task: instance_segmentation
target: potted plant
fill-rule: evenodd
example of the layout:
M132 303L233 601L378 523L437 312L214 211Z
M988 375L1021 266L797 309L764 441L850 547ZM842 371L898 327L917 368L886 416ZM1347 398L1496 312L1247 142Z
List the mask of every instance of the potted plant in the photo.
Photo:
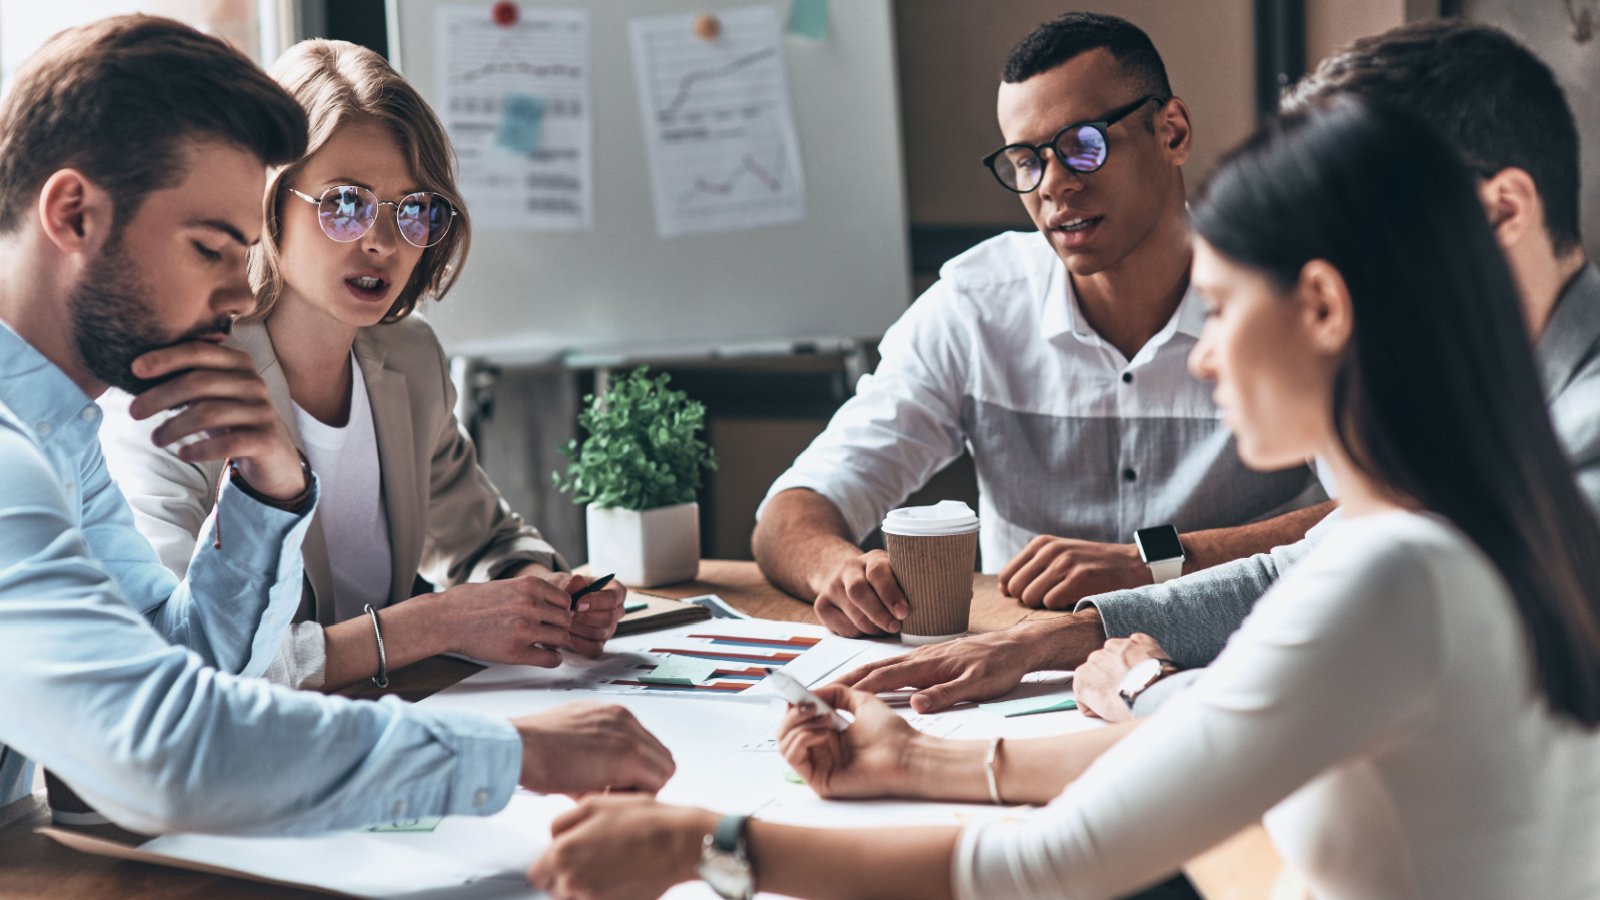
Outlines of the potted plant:
M614 572L621 581L632 586L645 587L692 579L697 575L700 552L697 494L705 470L716 469L714 454L703 439L705 406L668 386L669 375L650 376L645 366L614 380L603 396L587 395L577 421L586 438L570 440L560 451L572 461L565 473L555 472L555 485L579 503L585 503L589 565L595 573Z

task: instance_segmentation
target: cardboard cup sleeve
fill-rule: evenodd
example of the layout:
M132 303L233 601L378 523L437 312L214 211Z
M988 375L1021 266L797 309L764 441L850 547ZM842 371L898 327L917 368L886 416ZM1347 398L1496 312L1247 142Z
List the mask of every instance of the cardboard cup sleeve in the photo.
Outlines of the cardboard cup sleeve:
M979 531L975 530L960 534L928 536L913 536L885 533L884 537L893 573L908 601L910 612L902 624L902 633L916 636L937 636L961 634L967 631L973 591L973 582Z

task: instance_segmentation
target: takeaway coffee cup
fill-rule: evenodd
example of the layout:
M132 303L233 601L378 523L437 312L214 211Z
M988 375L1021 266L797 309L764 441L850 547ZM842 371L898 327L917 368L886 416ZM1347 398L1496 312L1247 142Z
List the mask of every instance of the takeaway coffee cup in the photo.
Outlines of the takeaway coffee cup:
M932 506L906 507L889 512L882 527L892 570L908 602L911 611L902 623L901 640L908 645L928 644L956 638L967 633L973 589L979 522L972 509L962 501L943 501Z

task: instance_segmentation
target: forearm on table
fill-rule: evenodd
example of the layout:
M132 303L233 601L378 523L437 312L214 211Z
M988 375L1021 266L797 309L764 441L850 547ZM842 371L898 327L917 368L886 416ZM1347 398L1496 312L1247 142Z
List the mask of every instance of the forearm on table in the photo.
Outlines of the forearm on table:
M1180 536L1185 555L1184 574L1191 573L1247 556L1268 551L1275 547L1300 541L1308 530L1336 508L1335 501L1326 501L1259 522L1235 527L1212 529L1186 533Z
M748 839L759 891L797 897L838 898L903 896L935 899L952 897L951 860L960 832L958 827L852 830L806 828L754 820L749 824Z
M1009 630L1022 640L1022 652L1027 654L1029 671L1058 670L1071 670L1077 668L1089 655L1103 646L1107 636L1098 607L1087 605L1077 611L1044 619L1019 623Z
M999 747L994 766L997 790L1003 803L1041 805L1051 802L1095 760L1136 726L1136 721L1043 738L1007 740ZM989 740L953 740L923 737L914 742L909 752L906 796L931 800L983 803L994 802L989 789L987 759Z
M386 670L393 672L426 658L452 650L448 629L438 611L441 594L427 594L378 610L383 637ZM325 628L326 666L322 690L332 692L376 675L380 666L376 636L370 615L364 614Z
M752 549L762 572L771 583L801 599L810 602L818 595L824 575L845 559L861 554L861 549L850 539L849 528L838 508L821 494L805 489L794 489L780 492L768 503L752 535Z

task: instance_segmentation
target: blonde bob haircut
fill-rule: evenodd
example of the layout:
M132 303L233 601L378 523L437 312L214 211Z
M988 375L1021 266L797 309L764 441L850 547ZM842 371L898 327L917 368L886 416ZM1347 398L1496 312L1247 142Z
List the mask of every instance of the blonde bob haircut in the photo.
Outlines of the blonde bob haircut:
M302 41L285 52L272 67L270 75L298 101L309 119L309 141L305 157L271 171L264 202L265 230L262 240L249 252L249 276L258 304L246 321L265 320L285 289L280 256L281 215L288 189L307 162L343 125L370 121L390 130L407 159L418 189L441 193L454 204L458 213L443 241L424 249L406 286L380 322L396 322L410 315L424 297L441 298L456 281L471 243L470 221L456 185L454 156L445 130L427 102L378 53L350 42L317 39Z

